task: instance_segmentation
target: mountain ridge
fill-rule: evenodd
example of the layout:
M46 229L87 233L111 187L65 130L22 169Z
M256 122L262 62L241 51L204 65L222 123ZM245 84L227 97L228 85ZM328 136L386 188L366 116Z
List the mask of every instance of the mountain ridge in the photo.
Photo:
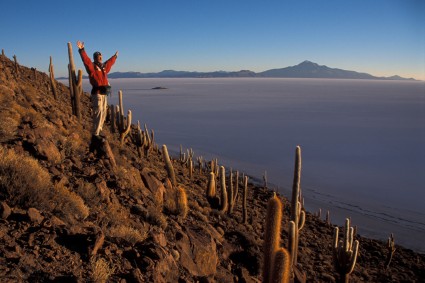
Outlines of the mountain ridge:
M331 68L325 65L320 65L311 61L305 60L297 65L281 68L271 69L257 73L250 70L230 71L216 71L208 72L188 71L166 70L155 72L144 73L132 71L128 72L111 72L108 77L112 79L117 78L224 78L247 77L270 78L316 78L339 79L360 79L383 80L402 80L417 81L412 78L406 78L396 75L388 77L378 77L367 73L341 69L337 68Z

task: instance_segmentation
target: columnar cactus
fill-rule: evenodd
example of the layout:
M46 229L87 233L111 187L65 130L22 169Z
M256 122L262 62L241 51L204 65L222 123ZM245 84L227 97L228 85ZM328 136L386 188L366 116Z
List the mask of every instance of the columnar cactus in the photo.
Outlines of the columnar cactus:
M280 234L281 228L282 210L282 206L281 202L275 193L274 196L268 201L266 218L266 222L263 251L264 251L263 277L263 283L271 282L271 276L275 254L280 247Z
M295 223L294 232L295 230L295 235L293 239L294 243L289 244L292 261L292 266L296 266L297 262L297 257L299 237L299 231L303 228L305 221L305 212L302 208L301 197L300 181L301 175L301 149L298 145L296 148L296 153L295 164L293 186L292 190L291 209L291 215L290 220Z
M228 214L232 214L233 212L234 205L234 201L233 192L234 194L233 187L233 173L231 169L229 179L228 201L229 203Z
M174 187L176 187L177 184L175 174L174 169L169 156L167 146L164 144L162 147L163 157L165 165L165 168L167 172L169 179L170 179L173 186Z
M210 174L208 182L207 191L206 193L207 199L211 200L216 197L216 189L215 174L212 172L210 172Z
M138 152L140 159L143 155L143 150L145 150L145 155L148 159L148 152L144 149L147 147L149 148L150 144L149 146L150 139L146 136L148 136L145 131L144 133L141 129L140 125L140 121L138 121L137 124L137 128L134 134L133 138L138 151Z
M389 238L388 239L387 245L388 253L385 265L385 268L388 269L392 260L394 254L396 250L395 245L394 237L392 233L391 233Z
M189 179L192 180L193 180L193 161L191 158L189 161Z
M334 263L336 270L339 274L339 282L349 282L349 276L352 272L355 266L358 253L359 244L358 240L353 241L355 236L353 235L354 229L350 225L350 221L347 217L345 224L344 239L339 241L339 230L336 226L334 230L333 247L333 253Z
M247 203L248 185L248 176L245 176L244 179L244 187L242 199L242 203L243 217L242 221L245 225L247 222Z
M176 203L177 215L181 216L183 219L186 218L188 211L188 204L186 192L184 188L180 186L179 186L177 190L176 191Z
M233 202L236 204L238 194L239 186L239 171L236 171L235 176L235 184L233 198Z
M13 58L14 58L15 68L15 72L18 76L19 71L18 67L19 65L18 64L16 55L14 55Z
M69 67L69 76L70 86L69 84L71 95L71 99L73 114L77 117L79 121L81 120L80 101L80 96L82 89L82 70L81 73L81 78L77 78L75 71L75 67L72 48L72 43L68 42Z
M284 248L280 248L276 251L274 260L272 273L272 277L270 282L275 283L285 283L289 282L290 278L290 261L291 261L289 252Z
M225 175L225 170L224 166L220 166L220 172L221 190L220 209L221 212L225 212L228 208L228 200L226 184Z
M118 130L120 134L120 142L122 146L124 143L125 138L128 134L129 133L131 128L132 114L131 110L128 110L128 113L126 118L124 115L124 109L122 96L122 92L120 89L118 93L119 99L119 105L118 126Z
M197 159L198 164L199 174L202 174L203 168L203 162L204 164L203 158L202 156L198 156Z
M52 61L52 56L50 56L49 73L50 83L52 91L52 93L55 99L57 100L57 93L55 77L54 72L54 67Z

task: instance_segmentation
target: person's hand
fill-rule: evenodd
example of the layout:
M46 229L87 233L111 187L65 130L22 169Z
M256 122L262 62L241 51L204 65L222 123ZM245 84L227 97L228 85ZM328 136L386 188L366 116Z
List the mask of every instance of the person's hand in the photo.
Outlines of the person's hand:
M83 49L84 47L84 42L78 41L77 42L77 46L79 49Z
M116 51L115 56L118 57L118 51Z

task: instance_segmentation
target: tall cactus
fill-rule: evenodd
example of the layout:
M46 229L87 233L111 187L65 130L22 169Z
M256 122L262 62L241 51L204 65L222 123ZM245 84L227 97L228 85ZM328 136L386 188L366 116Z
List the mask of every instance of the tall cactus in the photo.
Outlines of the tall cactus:
M118 130L120 134L120 144L123 145L124 143L125 138L128 134L129 133L131 128L132 114L131 110L128 110L128 113L126 118L124 115L124 109L122 96L122 92L120 89L118 93L119 99L119 104L118 125Z
M233 172L231 169L229 179L228 201L229 203L228 214L232 214L233 212L234 204L234 200L233 193L234 195L233 186Z
M225 175L225 170L224 166L220 166L220 172L221 190L220 209L221 212L225 212L228 208L228 200Z
M54 68L52 60L52 56L50 56L49 72L50 84L52 92L52 93L56 101L58 99L57 94L56 84L54 72Z
M236 171L235 176L235 184L233 196L233 201L236 205L237 198L238 196L239 184L239 171Z
M301 196L300 182L301 174L301 148L297 145L296 150L294 176L292 192L291 207L291 215L290 220L294 222L295 225L294 230L295 234L293 238L290 239L295 242L289 244L290 251L292 260L292 267L296 266L297 262L297 258L299 238L299 231L303 228L305 221L305 212L302 208L302 204L300 200Z
M165 165L165 168L167 172L169 179L170 179L173 186L174 187L176 187L177 184L174 169L172 163L169 156L167 146L164 144L162 147L163 157Z
M80 99L80 97L82 89L82 71L80 69L79 72L78 80L75 71L75 67L72 48L72 44L68 41L68 45L69 67L69 77L70 85L71 99L73 114L77 117L80 122L81 120ZM80 75L80 71L81 71L81 78Z
M248 176L244 176L244 186L242 200L242 209L243 217L242 221L245 225L247 222L247 203L248 185Z
M176 204L177 214L183 218L183 219L186 218L186 217L188 213L188 204L186 192L184 188L180 186L179 186L177 190L176 191Z
M263 283L269 283L280 282L285 283L289 282L290 272L290 261L291 263L289 252L284 248L280 247L280 238L282 215L282 204L279 198L274 193L273 197L269 199L267 206L266 222L263 251L264 252L263 273Z
M388 253L385 265L385 269L388 269L392 260L393 256L395 252L396 251L394 238L393 233L391 233L389 238L388 239L387 245Z
M284 248L279 248L276 252L275 254L272 273L272 278L270 282L275 283L288 283L290 279L290 261L291 261L289 252Z
M349 276L352 272L355 266L358 253L359 244L358 240L353 241L354 239L354 229L350 225L350 221L347 217L345 224L344 239L339 241L339 230L336 226L334 230L333 247L333 255L334 263L336 270L339 274L339 282L343 282L345 283L349 282Z
M212 199L216 197L216 189L215 174L212 172L210 172L209 181L208 179L207 194L206 192L207 199L211 200Z
M282 219L282 206L281 202L275 193L274 196L268 201L266 219L266 223L264 243L264 248L263 246L264 253L263 276L263 283L271 282L271 274L275 253L279 249L280 245L281 217Z

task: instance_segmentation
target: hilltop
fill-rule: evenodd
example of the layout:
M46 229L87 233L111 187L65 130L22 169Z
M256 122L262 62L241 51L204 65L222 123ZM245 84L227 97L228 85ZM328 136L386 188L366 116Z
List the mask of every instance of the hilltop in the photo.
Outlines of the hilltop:
M13 62L1 54L0 59L0 251L0 278L2 282L147 282L262 282L263 245L267 202L273 195L272 191L257 184L248 183L247 209L248 215L247 224L242 221L243 210L241 197L237 198L233 213L223 213L205 197L210 169L204 165L201 170L195 169L191 177L186 161L178 156L171 157L178 186L171 185L159 145L149 147L148 156L138 150L135 137L136 127L132 126L132 134L120 143L118 134L111 131L111 120L109 116L104 134L111 150L108 155L100 155L89 152L91 122L89 93L81 97L81 122L73 115L68 86L57 83L57 99L53 98L48 75L20 65L16 70ZM383 269L388 252L385 243L355 235L360 244L358 260L351 277L353 282L419 282L425 278L425 256L398 246L389 270ZM335 282L337 278L332 259L332 238L334 227L319 217L307 212L305 226L300 233L297 269L305 273L308 282ZM284 196L278 195L283 204L281 246L288 246L288 228L290 204ZM179 209L181 203L175 200L181 189L187 197L184 214Z
M232 72L221 71L207 72L165 70L157 73L125 72L113 72L109 74L109 78L250 78L257 77L258 78L316 78L339 79L358 79L381 80L415 80L411 78L403 78L397 75L389 77L377 77L369 74L335 68L332 68L306 60L297 65L283 68L269 70L257 73L249 70L232 71Z

